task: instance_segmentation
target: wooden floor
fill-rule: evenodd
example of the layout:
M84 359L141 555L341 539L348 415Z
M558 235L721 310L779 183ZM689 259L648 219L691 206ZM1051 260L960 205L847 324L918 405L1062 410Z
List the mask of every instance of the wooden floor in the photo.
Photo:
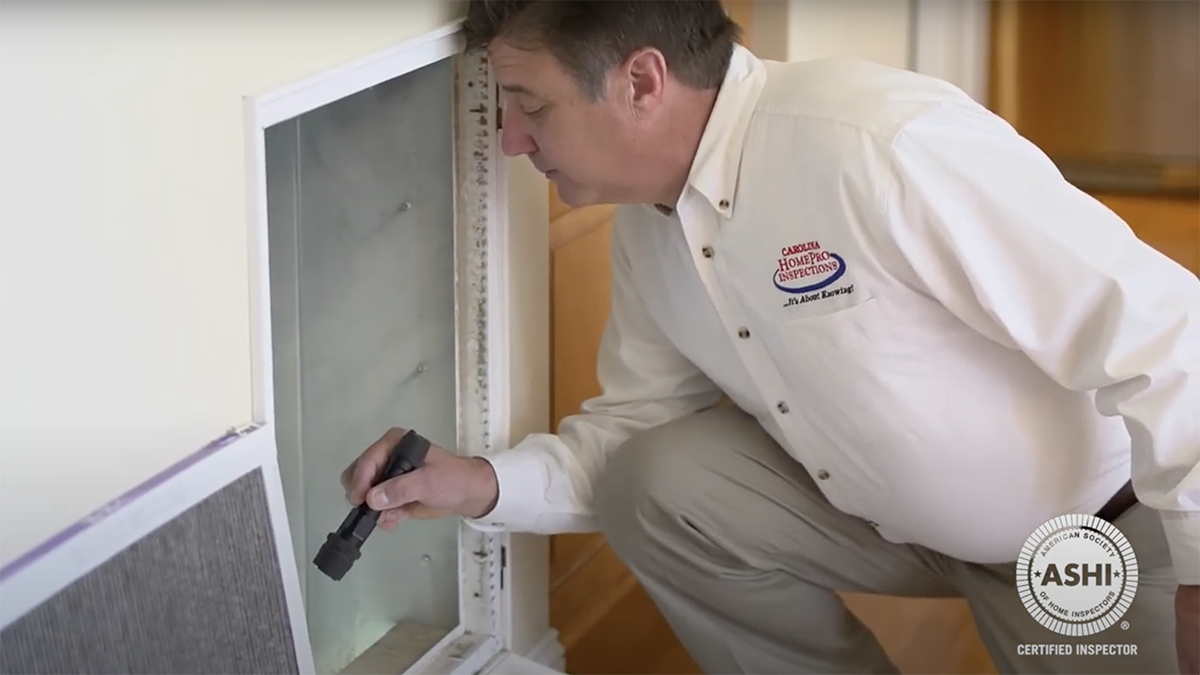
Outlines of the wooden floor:
M870 627L902 673L929 675L995 675L996 671L979 639L965 603L958 600L928 600L855 595L846 597L847 604ZM702 675L701 671L688 655L646 593L637 585L622 598L594 628L567 648L566 671L572 675Z

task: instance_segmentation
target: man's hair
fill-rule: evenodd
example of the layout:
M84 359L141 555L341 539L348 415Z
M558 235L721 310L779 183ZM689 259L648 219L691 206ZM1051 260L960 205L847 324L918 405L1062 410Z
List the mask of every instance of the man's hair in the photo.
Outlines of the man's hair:
M719 0L470 0L463 28L468 49L485 47L500 36L514 46L526 49L546 48L575 77L583 91L594 100L602 99L606 74L637 49L652 47L662 52L673 76L686 86L698 89L718 88L723 81L735 43L740 39L741 29L728 16Z

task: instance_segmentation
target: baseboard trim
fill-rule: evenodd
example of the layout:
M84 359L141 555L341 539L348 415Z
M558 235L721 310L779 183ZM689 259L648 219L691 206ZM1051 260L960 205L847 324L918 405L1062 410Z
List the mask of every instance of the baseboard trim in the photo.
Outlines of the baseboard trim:
M559 672L565 672L565 649L559 639L558 631L552 628L523 656L527 659Z

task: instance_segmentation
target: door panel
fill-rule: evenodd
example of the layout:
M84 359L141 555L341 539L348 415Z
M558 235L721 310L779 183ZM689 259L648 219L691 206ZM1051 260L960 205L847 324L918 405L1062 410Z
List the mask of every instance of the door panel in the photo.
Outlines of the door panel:
M1099 0L1091 2L1061 2L1049 0L996 0L992 5L991 107L1055 160L1069 180L1091 193L1134 192L1156 195L1200 196L1200 83L1200 3L1165 0Z
M337 529L350 508L338 479L343 469L393 424L418 429L430 440L452 451L456 446L456 353L453 134L451 109L455 62L443 60L273 126L265 134L270 234L274 386L278 452L317 672L339 672L403 621L429 627L441 638L459 623L458 524L454 519L404 522L395 533L374 535L368 550L342 581L327 579L310 561L329 533ZM397 578L396 569L413 571Z
M1140 239L1195 274L1200 275L1200 199L1181 196L1138 194L1126 194L1097 192L1093 195L1125 220Z
M612 208L605 205L575 209L563 204L551 183L550 206L552 361L552 428L556 429L563 417L578 412L583 401L601 393L596 374L596 357L610 305L610 281L609 250ZM550 624L559 631L559 639L566 652L566 672L586 671L592 657L578 650L586 638L603 639L607 631L600 627L614 604L637 582L611 551L600 533L578 533L552 536L550 546Z
M753 22L754 0L721 0L731 18L742 28L742 44L752 49L753 41L753 31L754 27Z
M596 376L596 357L610 302L609 240L611 229L611 207L592 207L588 209L572 209L559 200L556 189L551 184L550 213L552 332L552 428L557 428L563 417L577 412L584 401L601 393ZM551 537L550 586L553 591L603 545L603 538L597 534L568 534Z

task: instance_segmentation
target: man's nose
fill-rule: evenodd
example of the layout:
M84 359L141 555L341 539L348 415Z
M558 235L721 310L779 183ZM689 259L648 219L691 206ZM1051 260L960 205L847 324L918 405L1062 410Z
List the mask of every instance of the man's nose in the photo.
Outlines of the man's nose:
M501 149L504 154L511 157L531 154L538 148L532 136L526 132L517 115L505 115L502 121L501 138Z

